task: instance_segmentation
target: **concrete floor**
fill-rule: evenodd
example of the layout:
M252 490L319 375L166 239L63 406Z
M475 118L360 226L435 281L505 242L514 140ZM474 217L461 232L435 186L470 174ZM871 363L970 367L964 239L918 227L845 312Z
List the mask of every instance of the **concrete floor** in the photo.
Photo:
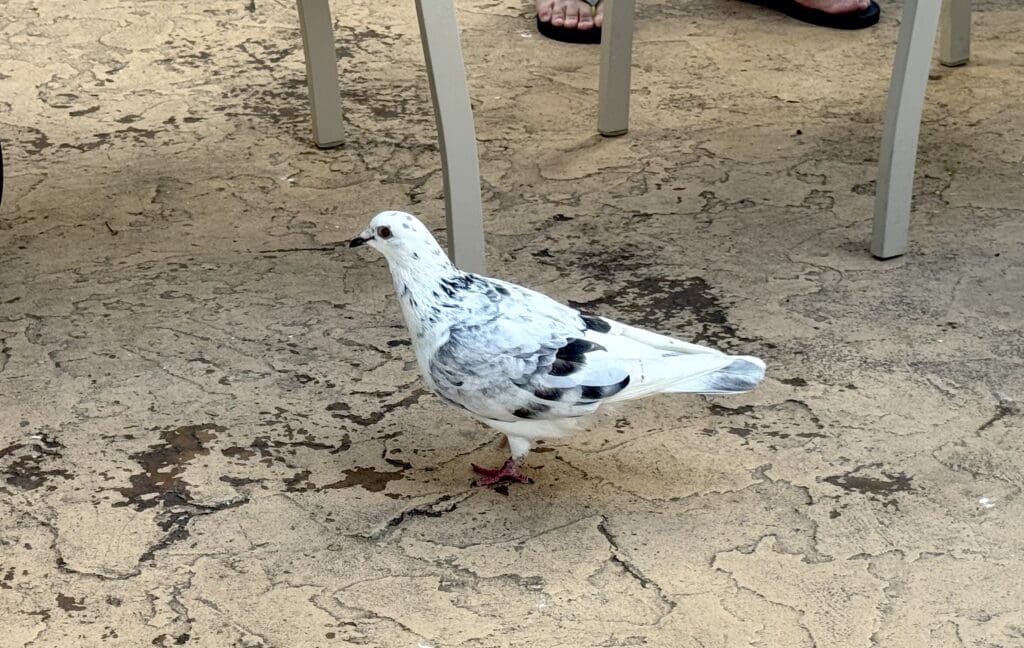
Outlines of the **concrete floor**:
M597 49L546 42L534 33L528 1L459 1L481 151L491 273L625 321L767 358L771 377L757 393L732 399L660 398L614 412L597 429L533 454L527 469L538 483L499 491L472 489L468 463L503 459L493 436L423 390L381 258L332 246L356 234L377 210L403 207L443 224L439 165L414 10L399 0L335 2L349 143L329 152L310 146L302 57L294 4L287 0L7 2L0 14L0 132L7 156L7 194L0 218L0 604L1 646L553 647L626 646L900 647L1024 645L1024 445L1021 410L1024 386L1024 11L1015 0L976 2L974 61L967 68L934 71L925 112L910 253L883 264L866 255L882 109L902 4L885 1L882 24L861 34L810 28L749 5L727 0L655 0L639 6L632 131L618 140L595 137Z

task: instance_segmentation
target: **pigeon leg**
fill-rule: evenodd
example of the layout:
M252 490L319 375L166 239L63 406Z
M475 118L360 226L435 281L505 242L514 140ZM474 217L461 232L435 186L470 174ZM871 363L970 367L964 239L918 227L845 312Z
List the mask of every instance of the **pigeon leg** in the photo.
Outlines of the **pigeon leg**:
M472 470L482 476L474 481L474 485L479 486L489 486L504 482L511 482L527 484L534 482L531 478L522 473L519 466L520 462L510 457L501 468L495 469L483 467L476 464L471 464Z

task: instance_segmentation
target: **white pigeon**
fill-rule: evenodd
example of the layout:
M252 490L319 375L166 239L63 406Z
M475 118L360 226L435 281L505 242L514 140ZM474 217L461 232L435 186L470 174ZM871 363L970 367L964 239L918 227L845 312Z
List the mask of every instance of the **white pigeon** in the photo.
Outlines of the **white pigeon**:
M350 242L350 248L368 244L386 257L423 378L429 387L444 400L506 436L511 456L499 470L472 466L480 476L477 485L491 485L502 481L531 482L519 468L536 440L563 438L604 404L632 400L660 393L732 394L753 390L764 378L765 364L756 357L727 355L715 349L682 341L600 317L581 313L542 294L514 284L461 271L454 266L425 226L414 216L397 210L376 214L367 229Z

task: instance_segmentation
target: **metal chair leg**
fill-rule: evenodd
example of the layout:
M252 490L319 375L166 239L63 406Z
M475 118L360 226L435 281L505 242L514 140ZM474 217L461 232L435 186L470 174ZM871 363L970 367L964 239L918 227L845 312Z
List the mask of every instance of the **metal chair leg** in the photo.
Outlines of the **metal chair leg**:
M466 271L483 273L485 269L483 221L478 157L473 119L453 0L415 0L439 138L446 207L449 253L457 267Z
M634 0L605 0L605 10L602 34L599 85L599 102L598 131L604 136L616 136L628 132L631 73L631 63L633 28Z
M906 248L919 130L933 47L938 25L940 6L936 0L906 0L887 100L884 131L881 149L875 203L871 253L878 258L888 258L902 255Z
M342 144L342 112L330 9L328 0L297 0L299 19L306 64L308 89L310 100L313 134L316 145L321 148L329 148Z
M971 0L944 0L940 21L940 62L945 66L952 67L967 64L970 55L971 19Z

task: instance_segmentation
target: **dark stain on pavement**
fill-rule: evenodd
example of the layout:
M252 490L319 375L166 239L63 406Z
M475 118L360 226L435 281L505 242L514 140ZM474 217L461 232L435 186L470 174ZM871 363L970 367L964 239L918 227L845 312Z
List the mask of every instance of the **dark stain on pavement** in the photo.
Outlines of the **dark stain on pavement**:
M380 492L386 489L388 483L402 478L402 471L392 472L382 472L372 468L356 467L356 468L344 470L345 477L338 481L322 486L321 490L344 488L359 486L370 492Z
M169 504L188 500L188 485L181 477L187 464L196 457L209 455L208 444L227 428L211 423L166 428L160 431L160 442L150 446L147 450L131 455L142 466L143 472L129 477L131 487L117 489L128 501L120 506L131 505L141 511L155 506L162 501Z
M70 612L75 611L81 611L86 609L84 605L82 605L84 598L79 598L77 599L73 597L58 593L56 596L57 605L63 610Z
M703 277L692 277L680 279L661 277L641 277L626 283L622 288L588 301L569 301L570 306L591 313L602 314L602 309L608 307L620 313L623 320L633 325L663 330L673 329L676 335L701 343L716 345L733 340L748 342L753 340L740 335L735 325L729 322L727 307ZM614 317L619 313L609 313Z
M73 479L74 475L65 469L61 468L44 469L47 460L59 460L62 456L60 451L63 447L59 442L46 434L36 436L31 443L16 443L0 449L0 466L8 456L12 459L0 472L4 475L6 483L21 490L29 491L45 486L50 490L56 489L55 485L47 485L48 480L54 476L67 480Z
M899 509L898 503L894 496L900 493L912 492L916 489L911 485L913 478L902 472L894 473L880 469L881 463L859 466L846 473L824 477L823 481L838 487L849 493L854 493L867 496L871 500L881 502L884 506ZM879 476L874 476L858 473L867 468L879 468Z

